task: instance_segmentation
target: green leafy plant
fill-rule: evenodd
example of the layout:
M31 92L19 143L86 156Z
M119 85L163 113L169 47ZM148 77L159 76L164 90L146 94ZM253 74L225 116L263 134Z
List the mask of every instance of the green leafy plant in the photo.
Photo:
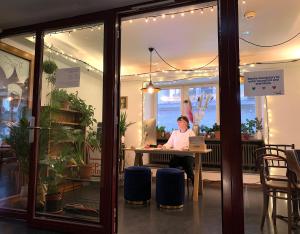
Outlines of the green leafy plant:
M47 185L47 194L55 194L59 192L59 185L62 181L63 177L63 174L67 164L67 158L65 152L66 151L62 151L58 158L50 158L48 161L49 166L48 169L48 174L46 178L45 176L45 182Z
M214 131L212 130L214 129L207 127L209 126L201 125L200 128L201 132L205 132L205 133L209 134Z
M120 115L119 127L120 133L121 136L125 136L125 133L127 129L130 125L134 124L136 122L131 122L127 123L127 113L125 112L121 112Z
M241 126L241 131L243 134L254 135L256 131L256 122L257 121L253 120L246 119L246 123L242 123Z
M166 127L164 126L156 126L156 131L160 133L165 132Z
M25 111L24 111L20 120L19 123L9 126L10 130L10 135L5 139L6 141L11 147L15 152L17 158L20 164L21 170L25 175L28 175L29 169L29 154L30 150L29 137L29 127L30 125L28 120L25 116Z
M59 89L54 89L47 95L50 96L51 102L50 100L51 106L52 108L57 109L62 108L64 103L69 102L70 98L70 95L65 91L67 90Z
M212 128L212 132L220 131L220 125L219 125L216 123L215 123Z
M78 166L85 165L85 160L86 156L88 156L90 151L99 150L101 148L99 140L97 139L97 135L96 131L89 131L86 137L79 131L74 131L73 133L74 149L72 152L73 158Z
M78 97L78 92L74 93L76 94L71 93L70 95L69 93L70 108L77 111L81 113L80 120L80 122L81 126L88 127L90 128L88 129L92 129L92 125L97 123L97 121L94 117L94 110L95 108L91 105L87 105L85 102L85 101Z
M263 129L262 120L262 118L258 119L257 117L253 120L255 120L255 125L256 131L259 131Z
M54 85L56 81L56 78L55 73L58 68L55 62L50 60L47 60L43 62L43 71L47 74L49 75L46 78L46 79L50 84Z

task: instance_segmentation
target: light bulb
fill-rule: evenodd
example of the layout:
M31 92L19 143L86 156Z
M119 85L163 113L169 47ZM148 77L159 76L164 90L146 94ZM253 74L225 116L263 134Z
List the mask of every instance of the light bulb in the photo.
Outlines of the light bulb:
M150 86L147 88L147 92L151 94L154 92L154 88L151 86Z

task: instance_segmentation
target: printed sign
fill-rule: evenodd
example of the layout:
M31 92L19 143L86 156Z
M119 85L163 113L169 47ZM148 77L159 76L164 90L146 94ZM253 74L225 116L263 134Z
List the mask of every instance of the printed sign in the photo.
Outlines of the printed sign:
M279 95L283 95L284 93L284 74L283 70L275 70L271 71L266 71L250 72L246 72L244 73L245 79L244 92L244 96L258 96Z
M73 68L68 68L58 69L56 72L56 87L58 88L62 88L79 87L80 85L80 67L71 67Z

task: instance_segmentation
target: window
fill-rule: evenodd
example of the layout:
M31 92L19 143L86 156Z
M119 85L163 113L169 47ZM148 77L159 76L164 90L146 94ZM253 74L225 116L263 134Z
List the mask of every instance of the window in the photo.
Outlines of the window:
M157 126L164 126L166 127L166 131L172 131L172 129L177 129L177 121L176 123L177 117L181 115L181 90L177 88L178 89L165 89L158 92L157 98Z
M241 84L240 87L241 108L241 122L244 123L246 122L246 119L254 119L256 116L256 101L255 97L252 97L244 96L244 84Z
M199 96L203 94L208 94L212 95L213 99L212 100L208 105L203 118L200 123L200 126L203 125L210 127L212 127L215 122L216 124L216 87L212 86L208 86L206 87L201 87L189 88L189 97L192 104L193 112L197 109L197 101Z

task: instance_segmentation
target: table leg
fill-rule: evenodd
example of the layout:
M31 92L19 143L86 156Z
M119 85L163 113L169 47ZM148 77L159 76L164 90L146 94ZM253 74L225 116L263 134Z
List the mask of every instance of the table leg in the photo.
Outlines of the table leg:
M193 201L198 201L199 182L200 163L200 154L195 154L195 171L194 182L193 197ZM201 190L201 187L200 188Z
M143 161L142 158L143 154L141 153L135 153L135 157L134 166L142 166L143 165Z

